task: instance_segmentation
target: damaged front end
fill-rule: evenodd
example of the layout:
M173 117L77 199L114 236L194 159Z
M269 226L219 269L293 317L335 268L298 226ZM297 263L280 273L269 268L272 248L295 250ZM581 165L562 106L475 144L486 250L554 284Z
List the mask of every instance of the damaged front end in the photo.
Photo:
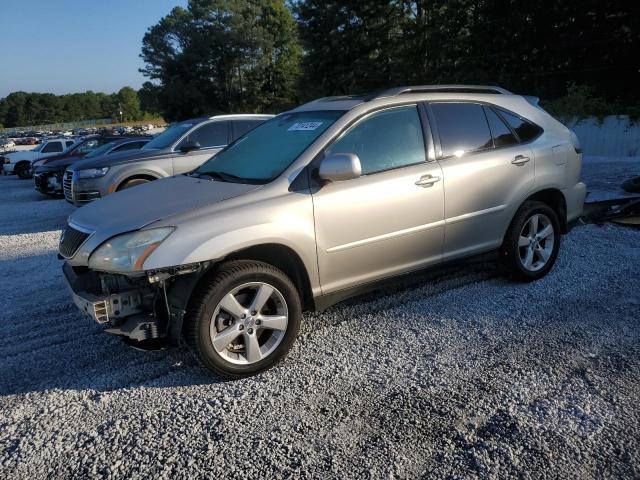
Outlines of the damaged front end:
M178 345L188 299L192 291L206 266L197 264L146 272L135 276L98 272L85 267L74 267L65 262L63 271L74 302L77 307L96 322L107 327L104 332L122 337L130 345L141 349L152 350Z

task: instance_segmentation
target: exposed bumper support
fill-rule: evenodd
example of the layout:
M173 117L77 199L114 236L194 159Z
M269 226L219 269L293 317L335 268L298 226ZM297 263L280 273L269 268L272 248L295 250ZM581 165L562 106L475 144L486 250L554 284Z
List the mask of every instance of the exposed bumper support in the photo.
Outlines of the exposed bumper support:
M103 294L96 293L100 286L100 280L95 273L88 273L86 278L76 274L71 266L66 263L63 268L64 275L74 303L80 310L99 324L109 324L110 328L105 329L106 333L118 335L138 342L160 338L162 329L159 320L153 316L153 301L149 298L153 296L152 289L133 288L115 293Z
M132 346L146 350L178 345L181 337L183 320L191 293L206 269L199 265L148 272L147 276L132 279L119 275L111 275L88 271L78 274L66 261L62 269L74 303L81 311L98 323L109 327L103 331L121 337Z

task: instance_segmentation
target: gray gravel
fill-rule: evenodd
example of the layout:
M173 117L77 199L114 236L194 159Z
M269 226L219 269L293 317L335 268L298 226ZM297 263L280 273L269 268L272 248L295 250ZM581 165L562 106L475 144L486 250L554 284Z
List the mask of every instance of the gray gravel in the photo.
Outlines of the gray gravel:
M491 263L482 260L432 273L420 286L367 296L339 305L322 314L306 315L300 337L285 363L261 376L239 381L222 381L200 368L185 350L147 353L130 349L78 314L66 294L55 254L58 231L71 209L63 200L41 200L28 182L0 176L0 307L3 336L0 340L0 478L90 477L281 478L533 477L537 478L640 477L640 232L612 225L578 227L564 240L555 270L542 281L527 285L510 283L498 277ZM586 161L585 175L608 175L594 164Z

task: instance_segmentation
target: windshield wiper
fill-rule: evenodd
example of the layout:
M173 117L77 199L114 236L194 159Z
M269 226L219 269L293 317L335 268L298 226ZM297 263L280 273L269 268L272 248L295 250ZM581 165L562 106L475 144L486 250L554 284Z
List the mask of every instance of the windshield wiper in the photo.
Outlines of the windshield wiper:
M253 183L251 179L248 179L241 177L226 172L212 171L207 172L194 172L193 175L199 178L208 177L213 180L217 180L230 183Z

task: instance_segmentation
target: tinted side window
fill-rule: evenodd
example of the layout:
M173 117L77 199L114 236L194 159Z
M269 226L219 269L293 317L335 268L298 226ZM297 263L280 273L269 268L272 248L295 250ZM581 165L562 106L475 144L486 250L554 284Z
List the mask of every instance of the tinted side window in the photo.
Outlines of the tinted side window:
M492 135L495 148L516 144L518 143L518 141L512 132L498 115L490 108L484 106L485 113L487 117Z
M99 146L100 146L100 143L98 139L91 139L76 148L75 152L80 154L87 153L93 150Z
M132 142L126 143L113 149L114 152L119 151L123 151L130 150L139 149L147 143L146 141L140 141L138 142Z
M228 122L224 121L214 122L208 123L200 127L189 135L189 141L198 142L202 148L217 146L225 146L228 142Z
M68 148L72 146L75 142L71 141L67 141L65 142L66 144L66 148Z
M62 143L60 142L51 142L47 144L46 144L42 150L42 153L47 153L62 152L63 150Z
M469 103L434 103L430 105L436 122L444 158L453 155L462 157L463 153L493 148L493 142L482 105Z
M344 153L354 153L360 158L363 174L369 174L390 169L422 162L426 160L422 128L416 106L405 106L386 110L373 114L350 129L327 149L325 154Z
M520 141L525 142L531 141L542 133L542 129L539 127L517 116L504 111L500 109L500 113L505 119L517 134L520 139Z
M233 127L233 140L234 140L240 137L257 126L264 122L264 120L235 120L231 122Z

